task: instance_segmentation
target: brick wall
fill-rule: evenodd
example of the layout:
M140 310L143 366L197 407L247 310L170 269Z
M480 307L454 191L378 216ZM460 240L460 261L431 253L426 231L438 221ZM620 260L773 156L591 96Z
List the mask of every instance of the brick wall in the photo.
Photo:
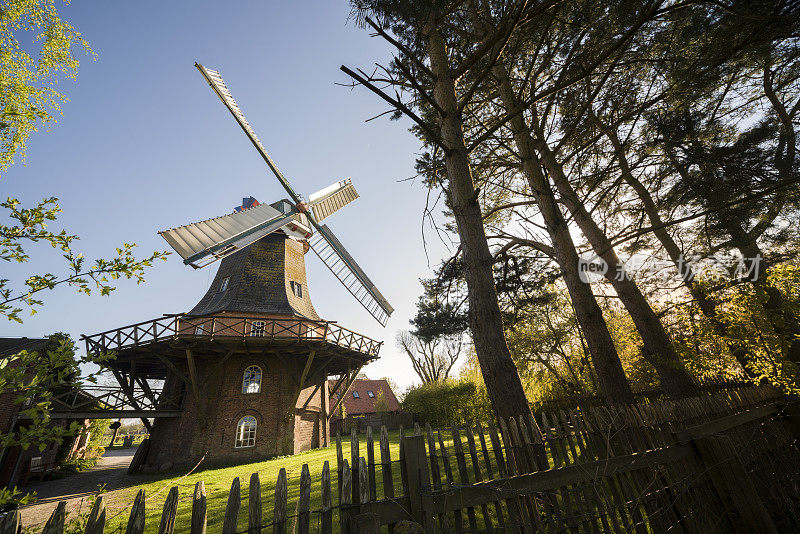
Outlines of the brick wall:
M269 355L232 355L220 365L223 354L212 357L197 355L195 359L201 396L204 400L207 425L202 424L200 410L191 386L187 383L183 415L178 418L157 419L151 434L151 449L145 464L146 470L154 470L193 466L205 455L204 465L224 463L244 463L315 448L328 439L327 424L324 417L320 417L322 394L312 386L302 392L297 405L303 408L293 417L289 416L292 401L306 358L302 355L287 355L281 358ZM257 421L255 447L235 448L237 422L246 415L252 415ZM257 393L241 393L244 370L251 365L260 366L262 373L261 391ZM183 386L178 378L170 375L164 387L171 391ZM188 376L187 360L174 361L180 371Z

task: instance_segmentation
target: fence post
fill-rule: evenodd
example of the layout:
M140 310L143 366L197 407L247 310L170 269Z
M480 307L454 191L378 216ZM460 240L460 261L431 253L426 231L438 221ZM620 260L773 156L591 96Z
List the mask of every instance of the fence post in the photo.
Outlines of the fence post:
M433 514L430 481L425 445L425 437L420 435L402 437L403 441L404 456L402 468L406 471L408 482L408 495L411 506L411 514L415 522L421 524L426 532L434 532L436 528L435 521Z
M708 472L713 484L723 503L733 507L738 513L738 521L734 517L733 526L735 531L745 533L753 532L772 533L778 533L747 472L729 438L722 436L710 436L693 440L692 442L700 457L702 463Z

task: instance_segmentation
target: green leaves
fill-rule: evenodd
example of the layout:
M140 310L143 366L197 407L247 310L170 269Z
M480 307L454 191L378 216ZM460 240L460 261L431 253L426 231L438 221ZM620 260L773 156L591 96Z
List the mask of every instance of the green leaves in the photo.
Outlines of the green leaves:
M14 161L17 155L25 156L25 144L30 135L41 124L54 123L56 115L61 113L60 103L66 101L66 97L55 89L59 74L75 79L79 62L73 52L80 50L91 56L95 55L79 32L59 16L55 0L1 0L0 5L0 176Z

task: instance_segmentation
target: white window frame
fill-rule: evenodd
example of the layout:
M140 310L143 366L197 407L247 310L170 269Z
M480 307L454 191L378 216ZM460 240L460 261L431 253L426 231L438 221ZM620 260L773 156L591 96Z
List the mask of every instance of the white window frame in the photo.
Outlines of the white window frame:
M256 394L261 392L261 384L263 375L260 367L255 365L250 365L245 370L243 374L242 387L242 394Z
M225 277L221 282L219 291L224 293L227 289L229 284L230 277Z
M246 448L255 446L255 442L257 426L257 421L255 417L251 415L246 415L237 422L234 448Z
M251 323L251 329L250 336L257 337L265 337L265 331L266 321L260 320L252 320Z
M303 298L303 295L302 284L298 282L294 281L290 281L290 286L292 291L295 296L299 298Z

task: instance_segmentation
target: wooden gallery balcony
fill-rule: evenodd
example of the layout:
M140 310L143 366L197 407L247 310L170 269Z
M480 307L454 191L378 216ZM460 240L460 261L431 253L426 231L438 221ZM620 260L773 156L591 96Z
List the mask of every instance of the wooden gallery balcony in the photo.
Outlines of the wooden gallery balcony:
M275 354L281 356L306 355L313 349L318 357L324 357L330 361L330 374L346 373L378 357L382 343L327 321L315 321L299 318L276 318L229 316L191 316L180 314L166 316L83 337L86 343L87 353L99 356L112 353L114 357L103 365L126 373L135 365L137 376L148 379L163 379L170 365L167 360L184 357L187 349L200 356L224 355L230 352L244 354Z

